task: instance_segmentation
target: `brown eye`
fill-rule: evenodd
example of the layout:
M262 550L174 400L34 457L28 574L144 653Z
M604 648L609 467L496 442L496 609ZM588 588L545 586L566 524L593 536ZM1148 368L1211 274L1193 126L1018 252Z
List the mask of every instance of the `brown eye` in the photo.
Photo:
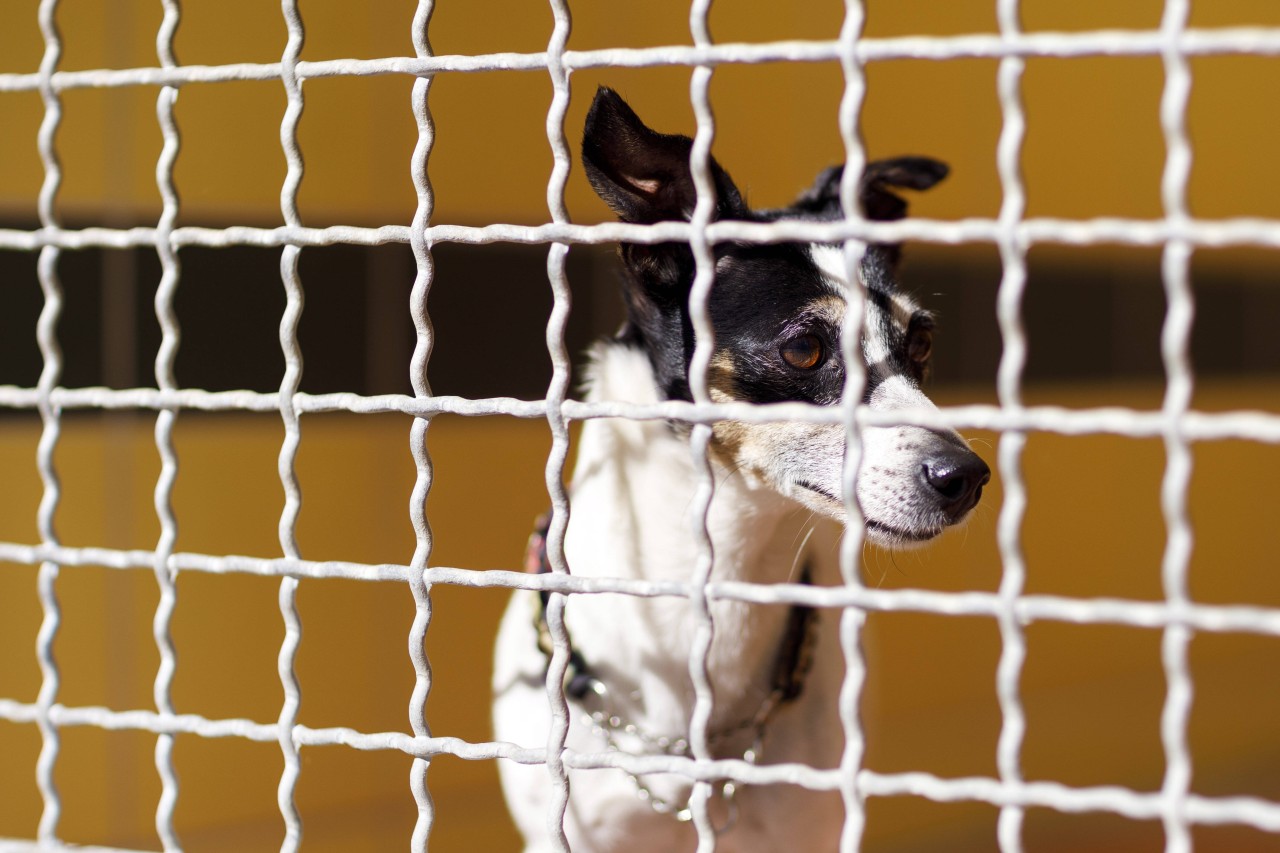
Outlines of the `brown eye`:
M819 366L823 359L824 351L822 342L816 335L808 334L797 337L785 343L780 347L780 354L785 362L792 367L801 370L810 370Z
M908 343L908 355L911 361L919 365L925 364L930 358L932 346L932 330L925 328L918 328L912 331Z

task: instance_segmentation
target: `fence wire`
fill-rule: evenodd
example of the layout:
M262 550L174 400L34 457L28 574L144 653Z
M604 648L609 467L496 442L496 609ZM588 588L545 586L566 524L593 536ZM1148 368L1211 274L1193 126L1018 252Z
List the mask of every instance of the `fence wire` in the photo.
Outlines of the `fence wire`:
M856 474L862 462L861 425L857 421L858 404L863 398L867 380L862 342L866 305L865 292L856 287L848 289L846 314L841 329L841 357L847 367L840 408L845 427L846 450L841 481L849 524L841 541L839 558L841 579L850 590L863 590L862 575L858 568L866 524L857 499ZM842 783L840 790L845 813L840 840L841 853L849 853L859 848L866 824L865 793L856 782L865 752L865 739L859 714L861 694L868 673L860 644L867 613L855 607L842 610L839 631L845 669L838 709L845 742L840 764ZM864 222L857 197L857 187L866 158L860 132L859 117L866 90L864 67L856 53L865 23L865 10L861 3L848 3L841 33L844 90L839 107L838 123L845 152L845 166L839 190L841 211L846 221L857 224ZM866 250L866 241L847 237L843 246L846 280L859 281L858 268Z
M281 3L289 35L279 63L183 66L173 54L179 0L164 0L155 67L62 71L56 0L42 0L37 11L45 51L36 74L0 74L0 92L39 92L45 109L37 141L44 172L37 230L0 229L0 250L36 252L44 304L35 329L44 367L35 388L0 386L0 407L36 411L43 423L36 461L44 489L38 513L39 543L0 542L0 561L36 566L43 617L35 646L43 680L34 703L0 696L0 719L37 726L43 742L34 772L44 805L35 840L0 839L3 850L57 850L61 800L53 779L63 727L152 732L162 789L154 824L165 851L182 849L172 822L179 791L171 754L175 735L279 743L285 763L277 794L288 851L299 846L303 825L294 802L302 747L325 745L401 752L415 758L410 785L419 812L410 847L425 851L434 816L426 769L436 755L545 765L557 792L547 819L562 849L569 769L620 768L633 775L675 772L696 783L692 804L700 851L713 850L716 837L705 808L713 783L786 784L841 792L848 816L840 847L855 851L862 841L865 798L898 796L997 806L1000 849L1021 850L1023 812L1031 807L1163 821L1167 851L1188 850L1192 825L1236 823L1280 834L1280 803L1253 797L1207 797L1192 793L1187 724L1193 686L1186 655L1191 634L1233 632L1280 638L1280 608L1195 603L1186 590L1192 535L1186 509L1192 442L1236 439L1280 445L1280 416L1255 412L1204 413L1192 410L1190 254L1199 247L1280 247L1280 220L1194 219L1185 204L1192 151L1185 128L1191 56L1280 54L1280 28L1189 29L1187 0L1168 0L1159 30L1027 34L1020 29L1018 0L996 0L999 33L943 37L864 38L862 4L850 1L839 39L716 45L707 27L708 0L691 3L692 46L568 51L571 23L567 0L550 0L555 26L546 52L436 56L427 40L433 0L419 0L412 23L413 57L301 61L305 31L296 0ZM842 242L853 270L867 241L996 245L1004 262L997 307L1004 348L998 372L999 404L875 414L857 405L864 376L851 370L843 406L712 404L705 387L713 336L706 308L717 242ZM859 523L845 539L843 588L713 581L705 519L713 488L706 457L710 423L724 418L758 422L798 419L847 425L850 470L856 470L860 429L893 424L999 430L998 468L1006 496L997 527L1004 576L996 593L869 589L858 581ZM1168 386L1159 411L1023 405L1021 387L1028 343L1020 314L1029 248L1043 244L1161 246L1168 308L1161 343ZM1020 460L1028 433L1160 437L1167 457L1161 494L1167 534L1160 602L1026 594L1021 529L1027 501ZM1160 56L1166 72L1160 114L1167 151L1162 188L1164 215L1157 220L1027 218L1020 162L1025 123L1020 82L1026 57ZM1167 768L1159 791L1025 781L1019 767L1025 720L1019 688L1028 625L1041 622L1118 625L1161 631L1167 692L1160 726ZM892 59L947 60L998 58L997 89L1004 121L996 152L1004 199L997 219L871 223L859 217L853 183L864 157L857 126L867 63ZM867 613L911 612L995 620L1003 640L996 686L1002 717L996 777L943 778L927 773L879 773L862 767L863 736L857 710L865 667L858 641ZM848 672L840 699L847 748L837 769L712 759L705 738L713 703L707 675L711 602L726 600L840 609ZM840 61L846 76L839 120L847 162L842 222L712 223L708 156L715 125L707 85L720 64ZM563 539L571 504L563 487L570 419L673 419L695 424L691 448L702 477L694 518L703 553L688 583L573 577L564 559ZM617 242L689 242L698 264L690 311L699 336L690 376L694 401L643 405L569 401L565 329L570 304L564 259L571 245ZM699 626L688 665L697 693L688 757L577 752L565 747L569 715L561 686L569 654L562 618L566 597L601 594L684 597ZM699 200L690 223L577 225L570 222L563 202L571 155L564 128L572 72L580 68L689 66L697 130L691 161ZM432 674L423 647L434 584L546 591L554 652L547 682L553 720L545 746L473 742L431 735L424 712ZM430 247L444 242L546 244L554 307L546 334L555 375L543 401L433 396L424 378L434 336L425 301L435 270ZM432 539L424 504L433 479L427 427L441 413L547 419L554 439L545 472L554 512L548 538L551 574L430 566ZM546 128L554 162L547 189L549 222L534 226L432 224L433 196L427 168L435 131L428 98L435 74L544 71L554 84ZM304 560L295 539L301 497L294 467L305 413L331 412L408 414L416 480L409 509L418 544L407 565ZM389 74L415 77L410 105L419 133L410 168L419 203L411 225L306 227L296 209L304 168L297 132L306 79ZM299 579L335 577L408 584L416 607L407 642L415 676L407 732L362 732L346 727L313 728L298 723L300 692L294 664L303 627L294 600ZM413 395L302 394L297 328L304 301L297 256L307 246L409 244L417 261L410 310L418 336L412 360ZM243 80L280 80L288 98L280 133L288 168L281 194L281 227L177 228L178 194L172 171L181 146L172 107L179 88ZM178 572L278 577L285 638L277 656L284 699L277 720L215 719L177 712L169 695L176 663L170 632ZM179 388L173 373L180 330L172 301L181 276L177 250L189 246L279 246L287 302L279 329L286 371L275 394ZM174 419L183 411L277 412L286 426L278 467L285 500L279 527L281 558L176 552ZM155 170L163 211L154 228L63 228L55 210L61 175L56 137L66 90L158 86L157 117L164 144ZM152 711L64 706L52 649L62 615L55 587L60 570L86 565L153 572L161 592L152 627L160 657ZM161 538L150 551L61 546L54 523L61 493L53 461L64 410L153 410L161 471L153 493ZM65 388L55 328L63 305L57 264L63 251L154 247L162 270L154 308L162 333L152 389ZM853 354L861 307L854 293L845 347Z
M1002 233L997 243L1002 265L1002 276L997 295L997 315L1003 346L997 376L999 403L1004 410L1018 411L1023 408L1021 386L1027 355L1027 335L1022 320L1022 301L1027 279L1027 243L1021 239L1017 229L1025 211L1026 197L1021 171L1021 154L1026 125L1020 89L1026 61L1020 56L1004 56L1000 61L996 80L1003 121L997 148L997 163L1003 196L999 217ZM997 527L998 543L1003 571L999 591L1002 608L998 618L1002 649L997 668L996 689L1003 722L997 744L997 764L1000 781L1008 786L1023 784L1020 756L1026 722L1018 686L1026 656L1026 639L1015 609L1024 587L1026 571L1020 534L1028 498L1021 465L1027 434L1021 430L1003 431L998 446L997 471L1005 490ZM1023 809L1016 805L1001 808L997 824L997 836L1002 851L1013 853L1022 850ZM1020 37L1019 0L999 0L996 8L1001 36L1011 40Z
M434 342L434 332L427 310L427 298L434 276L434 266L425 231L433 211L434 199L427 166L436 133L428 102L431 77L418 77L412 86L411 105L418 134L411 161L411 171L417 202L410 237L416 271L409 304L416 335L410 373L414 400L431 399L426 368ZM417 471L410 501L410 518L416 541L410 569L406 576L414 602L415 614L408 638L408 652L414 670L415 682L409 706L409 721L414 737L430 737L425 705L431 688L431 668L425 652L425 638L432 614L429 586L422 574L429 564L433 543L432 534L425 507L434 474L427 443L428 418L416 416L410 431L410 449ZM418 813L410 843L414 852L425 851L435 811L427 783L428 761L421 756L413 763L410 785ZM413 47L419 59L432 55L427 33L434 6L433 0L420 0L413 21Z

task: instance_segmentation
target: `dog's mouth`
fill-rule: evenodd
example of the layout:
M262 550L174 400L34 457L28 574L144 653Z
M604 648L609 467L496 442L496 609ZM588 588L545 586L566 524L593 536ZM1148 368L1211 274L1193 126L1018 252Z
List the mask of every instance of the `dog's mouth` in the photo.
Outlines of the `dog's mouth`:
M880 544L897 545L923 543L932 540L943 532L943 528L931 529L920 531L910 531L896 528L873 519L865 519L865 526L872 539Z
M943 532L944 527L910 530L899 528L871 518L864 518L864 525L870 539L878 544L885 545L902 545L923 543L932 540ZM827 489L806 480L795 480L796 485L815 493L836 504L843 506L843 502Z
M842 501L828 490L818 485L803 479L798 479L794 481L796 485L816 493L837 504L842 504Z

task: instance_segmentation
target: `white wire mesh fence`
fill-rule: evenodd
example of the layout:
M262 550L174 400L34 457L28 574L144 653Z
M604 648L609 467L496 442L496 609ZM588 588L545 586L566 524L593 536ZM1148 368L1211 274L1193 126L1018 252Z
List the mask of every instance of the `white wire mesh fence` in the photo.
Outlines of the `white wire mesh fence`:
M299 847L303 826L295 804L300 748L321 745L402 752L415 758L410 787L419 812L410 847L425 851L434 817L427 772L434 756L544 764L556 788L554 815L562 820L568 797L567 768L621 768L632 774L678 772L697 783L692 804L702 850L715 844L705 805L716 780L842 791L847 813L843 850L861 846L866 798L897 796L986 803L1000 808L998 835L1002 850L1021 850L1024 810L1099 811L1163 823L1168 851L1190 850L1192 825L1238 823L1280 835L1280 803L1252 797L1207 797L1192 793L1188 717L1193 687L1186 650L1194 632L1240 632L1280 638L1280 609L1193 602L1186 587L1192 537L1186 506L1192 442L1231 439L1280 444L1280 416L1251 412L1200 413L1192 409L1190 254L1199 247L1280 247L1280 222L1255 219L1197 220L1185 203L1192 153L1185 128L1191 57L1228 54L1279 55L1280 29L1188 29L1188 0L1167 0L1161 28L1149 32L1023 33L1017 0L997 0L999 34L864 39L862 4L851 1L838 39L715 45L707 28L710 0L692 2L690 46L572 51L566 0L550 0L556 26L544 53L435 56L427 38L433 2L421 0L412 23L414 57L300 61L304 27L296 0L282 3L289 37L279 63L183 67L173 55L179 2L164 0L155 67L62 72L56 0L42 0L38 11L46 52L35 74L0 74L0 92L39 92L45 108L37 145L45 168L37 230L0 230L0 251L38 252L44 304L36 331L44 366L35 387L0 386L0 407L38 411L43 425L36 461L44 486L36 543L0 542L0 561L37 566L43 620L36 643L43 682L35 701L0 696L0 719L37 726L43 743L35 773L44 805L36 840L0 840L0 847L58 849L61 802L54 778L63 728L82 726L156 734L155 767L163 785L154 824L164 850L182 849L173 821L179 791L171 752L177 735L279 743L284 765L277 792L287 851ZM857 469L859 429L893 423L1000 430L999 473L1006 495L997 527L1004 579L995 593L872 589L862 585L855 561L862 545L859 524L852 525L843 549L845 587L712 582L709 546L686 583L574 578L564 560L563 540L570 504L563 486L571 419L679 419L694 424L693 453L705 463L710 422L732 418L750 421L801 419L847 424L850 472ZM997 308L1004 346L998 377L999 404L876 414L858 406L863 378L852 371L842 406L712 404L705 389L711 337L706 302L713 279L713 244L728 241L843 241L851 268L868 240L994 244L1004 264ZM1162 438L1167 452L1161 500L1167 528L1162 602L1024 594L1022 446L1032 432ZM1028 406L1021 400L1028 341L1020 317L1029 248L1053 244L1161 246L1167 306L1162 346L1167 382L1164 406L1155 411ZM1028 218L1020 164L1025 125L1020 82L1027 57L1160 56L1166 73L1160 116L1167 151L1162 188L1164 215L1159 220ZM996 219L871 223L857 215L852 179L865 159L858 128L865 64L890 59L943 59L996 58L1003 125L997 152L1004 201ZM1117 625L1161 631L1167 691L1160 728L1167 770L1159 791L1024 780L1020 760L1025 724L1019 685L1026 653L1025 626L1041 621ZM882 773L865 768L858 706L865 669L859 638L866 614L891 610L994 619L1003 642L995 686L1003 718L995 777L944 778L924 772ZM728 599L840 609L848 670L841 702L847 747L837 770L712 759L705 740L712 699L707 677L711 601ZM838 118L846 150L845 220L835 223L711 223L708 160L714 126L708 81L723 64L840 61L847 85ZM686 597L701 628L688 665L698 696L690 735L691 757L575 752L564 747L570 720L561 685L569 654L561 615L568 596L606 593ZM698 262L691 311L699 342L690 375L694 401L645 406L568 400L569 358L564 341L569 298L565 258L571 244L688 241ZM563 202L571 159L564 126L571 73L582 68L689 66L697 131L691 163L700 193L691 223L575 225ZM431 735L425 709L432 678L423 643L431 617L430 587L439 584L543 590L552 593L547 615L556 650L547 677L553 721L546 745L471 742ZM546 244L554 307L546 332L554 376L543 401L433 396L425 378L434 336L425 301L433 279L432 245L448 242ZM545 473L554 513L548 539L550 575L435 567L425 501L433 478L427 437L432 416L443 413L547 420L554 438ZM534 226L432 224L434 202L427 165L435 135L429 93L435 75L497 70L547 71L554 86L546 129L555 164L547 185L548 222ZM305 79L388 74L414 76L411 107L419 133L410 168L419 205L409 226L307 228L296 205L304 170L298 135ZM306 414L330 411L411 415L410 446L418 473L410 508L417 545L409 563L374 565L303 558L296 539L300 492L294 468ZM294 595L300 578L337 578L408 584L417 610L408 637L416 683L409 702L411 732L371 732L301 725L295 661L302 629ZM418 338L410 369L414 395L300 394L301 353L296 339L305 285L298 275L298 254L312 245L407 243L418 263L410 307ZM289 170L281 191L281 227L180 228L173 169L180 147L172 106L180 88L238 80L281 80L288 99L279 134ZM279 604L286 635L277 659L284 700L274 722L180 714L169 697L176 664L170 631L179 572L259 575L280 578ZM182 411L278 412L286 429L278 469L286 500L279 524L280 558L177 552L173 423ZM277 394L178 387L173 370L180 328L172 299L182 280L177 251L187 247L277 246L287 303L279 328L286 369ZM60 97L71 89L158 86L157 115L164 146L155 173L164 209L155 227L68 229L58 220ZM118 710L63 705L53 647L62 617L55 583L62 568L87 565L154 572L160 595L152 626L161 662L154 679L154 709ZM155 445L163 466L153 494L161 537L149 551L63 546L54 529L61 493L54 457L65 411L77 409L155 411ZM154 389L64 388L56 326L64 301L58 261L67 250L155 247L163 272L154 304L163 337L155 363ZM707 472L696 504L704 516L712 494Z

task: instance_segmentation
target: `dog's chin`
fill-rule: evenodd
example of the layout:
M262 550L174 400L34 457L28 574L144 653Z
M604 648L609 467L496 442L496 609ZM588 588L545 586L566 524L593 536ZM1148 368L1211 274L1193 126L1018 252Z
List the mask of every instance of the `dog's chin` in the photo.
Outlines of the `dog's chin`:
M897 524L868 515L864 520L865 539L878 547L893 550L910 550L921 547L940 536L949 526L944 520L935 525L917 524ZM846 506L832 492L817 484L802 480L795 483L798 488L793 496L805 506L842 524L847 522Z
M865 522L866 540L880 547L891 550L910 550L922 547L939 536L946 530L946 526L926 528L902 528L889 525L872 518L866 518Z

